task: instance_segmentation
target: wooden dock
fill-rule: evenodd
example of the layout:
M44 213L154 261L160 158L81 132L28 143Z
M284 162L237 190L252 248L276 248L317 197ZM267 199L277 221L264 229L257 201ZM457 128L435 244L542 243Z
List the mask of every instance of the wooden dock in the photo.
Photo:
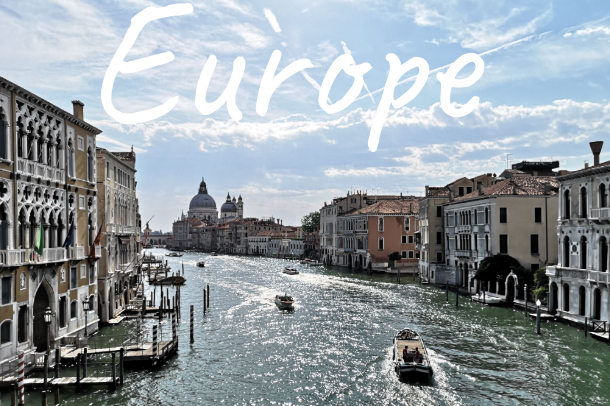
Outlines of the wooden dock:
M139 343L122 347L96 348L87 348L87 356L106 354L117 353L124 347L124 356L123 361L126 365L139 366L157 367L162 365L171 357L177 353L178 349L178 343L174 341L161 341L157 343L157 357L153 356L153 342L147 342ZM84 355L84 348L64 347L61 351L61 359L66 361L75 362L80 355Z
M119 378L115 378L115 382L113 383L113 377L90 377L77 379L77 377L72 377L54 378L50 377L47 381L47 387L58 387L77 386L81 387L102 386L111 386L119 384ZM24 384L26 388L38 388L44 386L44 378L24 378ZM10 387L13 385L17 385L17 375L11 375L0 378L0 387Z

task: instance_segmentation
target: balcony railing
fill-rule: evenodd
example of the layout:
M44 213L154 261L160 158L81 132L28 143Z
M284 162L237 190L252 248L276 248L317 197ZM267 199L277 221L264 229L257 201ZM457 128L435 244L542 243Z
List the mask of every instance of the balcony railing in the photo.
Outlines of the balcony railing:
M85 256L84 246L76 246L74 247L69 247L69 259L75 260L78 259L83 259Z
M586 280L589 279L589 271L580 269L570 268L563 268L555 267L555 275L551 275L547 269L547 275L567 278L580 279Z
M589 218L595 220L610 220L610 208L606 207L607 208L590 209L589 212Z
M588 273L588 280L592 282L608 284L608 272L590 271Z
M66 261L67 259L67 253L66 248L45 248L41 256L35 253L34 249L22 249L0 250L0 264L7 266L16 266L26 264L31 264L55 262Z
M59 182L64 180L64 169L57 168L40 163L39 163L22 158L18 158L17 164L17 168L18 172L34 176L42 177L46 180L55 181Z
M459 233L470 233L472 230L472 226L470 225L461 225L456 227L456 232Z
M26 263L26 259L29 260L29 250L23 249L14 249L12 250L4 250L0 251L0 263L11 266L12 265L17 265L21 264Z
M42 258L40 258L40 262L48 262L63 261L67 260L67 254L66 249L62 247L63 248L48 248L43 250Z
M352 235L354 234L354 230L344 230L344 234L347 235Z
M456 250L455 253L456 256L459 257L463 257L470 258L471 254L471 251L469 250Z

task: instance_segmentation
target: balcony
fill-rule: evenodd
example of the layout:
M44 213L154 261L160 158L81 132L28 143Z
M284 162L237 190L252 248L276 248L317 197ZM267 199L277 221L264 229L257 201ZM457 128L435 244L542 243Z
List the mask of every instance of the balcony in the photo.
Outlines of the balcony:
M608 282L608 272L590 271L588 273L588 278L589 282L596 283L600 283L607 284Z
M555 275L551 275L551 274L547 267L547 275L565 278L578 279L586 280L589 279L589 271L580 269L572 268L565 268L553 267L554 271L555 271Z
M472 226L470 225L459 225L461 226L456 226L456 232L460 234L464 233L468 233L472 232Z
M354 234L354 230L345 230L343 231L344 235L352 235Z
M610 208L606 207L605 208L591 209L589 209L589 217L591 220L604 221L610 221Z
M17 167L17 171L24 174L43 178L43 179L56 182L63 182L64 178L64 169L57 168L49 166L22 158L18 158Z
M454 255L460 258L470 258L472 254L472 251L468 250L456 250Z
M85 257L84 247L82 246L76 246L74 247L69 247L69 259L71 260L75 260L84 259Z
M43 252L42 256L37 255L33 249L24 249L2 250L0 252L0 265L9 266L15 266L31 264L37 264L67 261L67 253L65 248L45 248Z

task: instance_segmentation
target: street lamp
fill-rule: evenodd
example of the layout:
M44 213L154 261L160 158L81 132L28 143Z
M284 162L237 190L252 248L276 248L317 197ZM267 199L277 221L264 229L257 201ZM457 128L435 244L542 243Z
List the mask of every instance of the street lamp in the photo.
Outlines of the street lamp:
M541 304L540 300L538 300L536 301L537 309L536 327L536 331L539 336L541 334L540 329L541 316L540 309Z
M53 314L50 308L51 307L47 307L43 315L44 320L47 326L47 351L51 350L50 349L50 326L52 319Z
M85 315L85 330L84 332L86 338L87 336L87 317L90 306L89 299L87 298L86 297L83 301L83 307Z

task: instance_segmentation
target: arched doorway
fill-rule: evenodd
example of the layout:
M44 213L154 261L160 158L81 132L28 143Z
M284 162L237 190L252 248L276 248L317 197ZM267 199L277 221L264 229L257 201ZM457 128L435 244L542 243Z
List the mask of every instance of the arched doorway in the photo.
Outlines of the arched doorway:
M580 286L579 289L579 313L577 313L581 316L585 316L585 312L586 294L586 290L584 286Z
M124 284L123 294L124 296L124 306L127 306L129 303L129 289L128 284L126 281Z
M563 242L563 267L570 267L570 248L571 250L569 237L565 236Z
M599 247L600 245L600 266L599 268L601 272L607 272L608 268L608 245L606 237L601 237Z
M50 306L49 296L45 288L41 285L38 289L34 298L33 313L33 342L37 352L43 352L47 350L47 326L44 320L44 313L46 308Z
M558 288L556 283L552 281L550 288L550 313L554 315L556 313L558 306Z
M358 261L358 268L361 269L363 268L363 258L362 254L359 254Z
M568 283L564 283L562 288L563 290L562 294L563 304L562 308L564 312L569 312L569 291L570 291Z
M507 303L511 303L514 301L515 289L515 278L511 275L510 274L507 278L506 283L506 296L505 300Z
M601 292L599 288L594 289L593 301L594 299L593 314L593 319L598 320L602 319L601 318Z
M348 268L351 269L352 267L352 255L350 254L348 254Z
M98 319L101 320L102 320L103 307L102 304L102 298L100 294L98 294L98 308L97 306L98 314Z
M580 268L582 269L586 269L587 267L587 240L585 236L582 236L580 240Z

